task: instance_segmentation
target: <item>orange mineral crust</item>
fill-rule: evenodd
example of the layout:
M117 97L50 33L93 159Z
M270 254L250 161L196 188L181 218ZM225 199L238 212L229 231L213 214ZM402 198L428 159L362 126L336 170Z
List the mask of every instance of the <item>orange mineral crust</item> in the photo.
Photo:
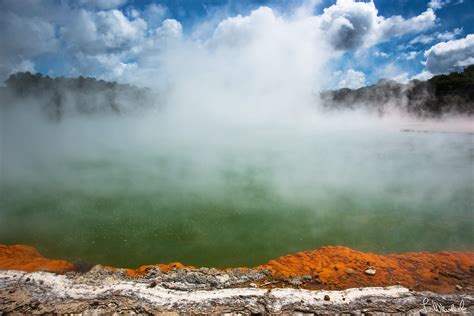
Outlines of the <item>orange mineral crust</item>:
M290 286L311 289L342 289L358 287L400 285L419 291L426 290L442 293L447 293L457 291L474 290L474 251L461 252L449 251L444 251L436 253L408 253L383 255L357 251L349 248L337 246L328 246L312 251L306 251L281 257L253 269L269 269L272 273L272 280L266 280L259 286L276 287ZM20 270L29 272L38 271L47 271L60 273L75 270L74 264L61 260L50 260L42 257L38 251L31 247L20 245L0 245L0 269ZM163 270L169 270L173 268L182 268L195 269L176 262L168 264L160 264L143 266L136 269L125 269L130 276L137 277L143 274L151 267L158 267ZM113 267L104 267L113 270L118 269Z
M52 260L44 258L35 248L22 245L0 245L0 269L20 270L28 272L41 271L46 271L62 273L62 272L71 271L75 269L74 265L72 263L62 260Z
M357 251L346 247L334 246L326 246L317 250L300 252L293 255L287 255L271 261L256 268L271 270L274 278L288 278L297 276L310 275L320 279L308 288L341 289L357 287L400 285L416 290L429 290L437 292L451 292L461 289L471 289L474 285L474 252L470 251L463 252L443 251L436 253L415 252L409 253L383 255Z

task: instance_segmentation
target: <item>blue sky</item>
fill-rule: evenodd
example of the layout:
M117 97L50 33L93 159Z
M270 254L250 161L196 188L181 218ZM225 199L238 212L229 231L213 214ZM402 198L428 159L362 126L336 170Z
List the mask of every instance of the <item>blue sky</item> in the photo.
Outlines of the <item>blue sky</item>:
M435 74L457 70L474 61L474 40L469 35L474 33L474 0L377 0L371 1L341 0L305 1L231 0L227 1L167 0L161 1L139 0L26 0L22 1L4 0L0 2L0 39L4 44L0 50L0 76L3 80L12 72L22 70L36 71L54 76L94 76L112 80L135 82L131 78L162 61L171 38L202 43L216 42L213 38L226 20L241 14L251 26L257 14L251 15L262 7L270 7L270 16L280 18L290 27L297 20L310 20L328 38L318 38L322 42L314 43L327 50L325 43L330 43L334 51L329 59L326 55L323 69L333 74L325 87L354 87L374 83L382 77L404 82L414 78L426 79ZM299 9L304 10L304 16L296 16ZM271 34L271 25L267 31ZM153 62L149 61L159 55Z

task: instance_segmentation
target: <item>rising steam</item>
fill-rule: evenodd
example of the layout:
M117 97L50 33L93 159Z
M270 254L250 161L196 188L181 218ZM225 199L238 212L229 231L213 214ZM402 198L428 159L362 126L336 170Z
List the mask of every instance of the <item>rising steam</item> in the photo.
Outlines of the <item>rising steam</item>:
M154 40L163 44L144 46L137 68L129 70L129 82L150 88L155 94L147 110L110 115L81 115L71 111L58 122L43 116L37 100L2 101L2 187L9 195L0 213L0 237L9 241L21 227L34 231L33 224L45 227L46 235L54 239L63 234L66 241L54 247L64 250L68 241L75 254L109 263L127 264L104 245L105 258L86 253L83 246L113 236L119 246L132 254L130 264L180 259L192 264L247 264L292 251L337 243L363 248L406 250L449 247L470 248L464 225L472 223L472 136L461 134L414 134L399 132L406 127L436 130L459 131L459 120L453 118L440 122L422 121L395 110L382 117L362 111L325 112L320 109L318 95L328 77L328 63L340 54L321 30L321 19L299 10L294 14L284 16L269 8L262 7L245 16L226 18L210 31L207 24L197 25L192 36L183 36L180 25L168 19L157 31ZM396 230L406 235L423 227L426 220L440 226L446 220L453 226L445 231L453 238L438 237L436 246L431 245L432 231L420 231L415 244L405 243ZM42 238L33 232L24 234L25 243L42 245ZM32 208L28 223L17 219L15 213ZM65 222L69 217L88 228L88 234ZM210 254L207 258L189 255L191 244L199 251ZM139 243L153 242L153 252L137 254L135 249L151 249ZM227 255L216 243L216 239L235 250ZM381 217L385 218L385 228L369 226ZM251 246L249 230L258 235ZM177 253L170 249L176 245L187 251ZM91 99L89 103L99 105L104 98ZM132 230L116 232L117 225ZM65 226L74 233L69 234L60 229ZM127 101L127 109L137 105ZM252 258L243 260L248 250ZM221 259L208 259L218 253ZM210 237L206 228L213 230Z

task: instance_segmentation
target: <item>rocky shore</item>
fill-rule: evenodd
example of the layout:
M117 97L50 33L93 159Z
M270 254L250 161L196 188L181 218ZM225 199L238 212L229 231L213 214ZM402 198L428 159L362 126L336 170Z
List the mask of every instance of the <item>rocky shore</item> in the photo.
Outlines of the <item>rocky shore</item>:
M97 265L87 271L78 271L80 267L66 261L44 259L34 248L18 245L14 246L0 246L0 311L16 313L99 313L122 312L152 313L165 312L188 313L222 313L226 312L251 313L284 313L305 312L312 313L373 312L420 312L448 311L460 313L474 312L474 252L415 253L384 255L360 252L344 247L328 247L278 258L258 267L223 269L187 267L178 263L145 266L137 269L121 269Z

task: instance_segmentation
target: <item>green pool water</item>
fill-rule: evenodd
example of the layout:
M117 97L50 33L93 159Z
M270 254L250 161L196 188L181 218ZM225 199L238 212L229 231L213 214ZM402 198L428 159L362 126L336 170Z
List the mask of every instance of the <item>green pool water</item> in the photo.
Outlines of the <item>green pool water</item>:
M215 150L215 146L187 145L185 149L176 145L162 144L150 150L148 145L131 149L126 147L102 148L100 154L81 155L83 148L69 155L56 155L40 157L24 155L22 164L5 158L1 190L0 243L32 245L48 257L126 267L177 261L196 266L229 267L258 265L278 256L328 245L343 245L362 250L386 253L407 251L474 250L473 166L474 148L472 135L413 134L392 131L381 133L369 132L359 137L347 137L346 133L322 138L277 142L267 146L227 146L225 150Z

